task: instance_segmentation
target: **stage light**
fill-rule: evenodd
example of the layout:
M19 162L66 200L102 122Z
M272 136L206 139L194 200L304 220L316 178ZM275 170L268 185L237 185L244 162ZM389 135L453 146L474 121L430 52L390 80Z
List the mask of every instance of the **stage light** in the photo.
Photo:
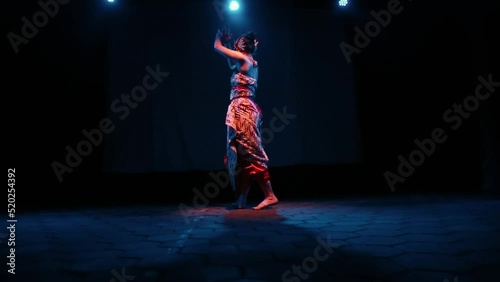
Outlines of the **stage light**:
M238 1L231 1L229 5L229 9L233 11L237 10L239 9L239 5Z
M110 1L110 3L115 1L113 0L108 0L109 3Z
M339 0L338 4L340 5L338 6L347 6L348 2L348 0Z

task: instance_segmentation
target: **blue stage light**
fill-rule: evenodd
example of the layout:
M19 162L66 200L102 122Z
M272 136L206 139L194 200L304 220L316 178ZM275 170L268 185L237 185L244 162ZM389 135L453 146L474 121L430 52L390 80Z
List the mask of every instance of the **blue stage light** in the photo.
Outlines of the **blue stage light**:
M231 1L229 5L229 9L233 11L237 10L239 9L239 5L238 1Z

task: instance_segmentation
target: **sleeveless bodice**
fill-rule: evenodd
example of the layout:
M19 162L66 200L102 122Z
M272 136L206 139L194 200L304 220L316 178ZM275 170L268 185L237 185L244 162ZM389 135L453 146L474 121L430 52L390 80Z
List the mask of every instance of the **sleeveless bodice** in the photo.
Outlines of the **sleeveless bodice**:
M234 98L241 97L255 98L255 93L257 89L258 83L257 85L257 80L251 77L245 75L241 73L234 73L231 77L231 88L230 99L233 100Z

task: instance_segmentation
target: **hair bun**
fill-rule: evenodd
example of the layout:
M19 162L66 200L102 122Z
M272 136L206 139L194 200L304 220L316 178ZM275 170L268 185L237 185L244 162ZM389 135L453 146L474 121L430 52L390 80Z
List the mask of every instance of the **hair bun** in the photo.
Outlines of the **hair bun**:
M256 36L254 32L249 32L244 36L253 43L253 42L256 38Z

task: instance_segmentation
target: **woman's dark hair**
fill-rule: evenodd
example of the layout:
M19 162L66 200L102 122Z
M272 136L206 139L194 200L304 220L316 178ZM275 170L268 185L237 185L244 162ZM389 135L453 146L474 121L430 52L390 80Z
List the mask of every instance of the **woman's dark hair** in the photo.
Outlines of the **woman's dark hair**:
M251 32L248 32L238 39L236 40L235 45L236 46L239 41L242 40L243 50L248 53L252 54L254 53L256 49L255 42L256 36L254 32L250 31Z

